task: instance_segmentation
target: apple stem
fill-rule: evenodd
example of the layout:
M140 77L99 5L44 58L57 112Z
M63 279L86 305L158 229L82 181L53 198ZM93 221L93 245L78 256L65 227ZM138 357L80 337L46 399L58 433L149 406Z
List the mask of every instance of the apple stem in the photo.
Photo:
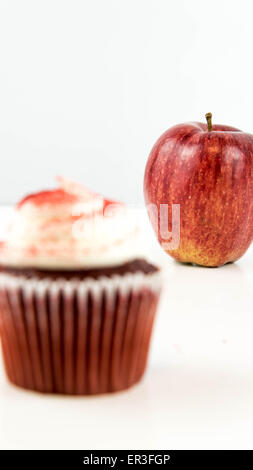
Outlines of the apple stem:
M207 112L205 116L207 121L208 131L211 132L212 130L212 114L210 111L208 114Z

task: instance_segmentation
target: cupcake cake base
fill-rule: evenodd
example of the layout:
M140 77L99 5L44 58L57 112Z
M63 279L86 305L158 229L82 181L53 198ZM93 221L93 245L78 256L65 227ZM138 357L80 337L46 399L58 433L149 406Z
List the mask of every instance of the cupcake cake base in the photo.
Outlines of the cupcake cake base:
M24 269L2 268L0 272L0 329L3 354L6 372L10 381L16 385L28 389L46 393L54 393L84 395L114 392L128 388L140 380L146 367L150 341L160 288L160 270L143 260L135 260L117 267L72 271L48 271L30 268Z

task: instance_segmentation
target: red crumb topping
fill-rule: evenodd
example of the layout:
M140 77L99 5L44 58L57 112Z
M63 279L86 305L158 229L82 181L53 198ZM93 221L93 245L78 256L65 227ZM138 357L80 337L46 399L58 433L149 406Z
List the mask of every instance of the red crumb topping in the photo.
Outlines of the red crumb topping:
M31 194L27 196L19 202L17 206L18 208L22 207L25 203L30 202L36 205L36 206L40 206L46 204L64 204L68 203L70 204L75 202L78 200L78 196L74 194L69 193L61 189L56 189L58 190L54 190L42 191L37 193Z
M108 206L113 205L118 205L123 207L123 203L107 199L104 199L103 204L103 215L104 215L106 210Z

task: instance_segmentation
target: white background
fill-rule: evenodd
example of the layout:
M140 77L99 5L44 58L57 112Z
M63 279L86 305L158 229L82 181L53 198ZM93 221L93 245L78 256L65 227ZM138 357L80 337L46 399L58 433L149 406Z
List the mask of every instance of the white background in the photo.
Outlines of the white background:
M212 111L214 121L236 126L249 132L253 132L252 103L253 66L252 55L252 19L253 9L251 1L155 0L26 1L0 0L0 203L13 203L25 193L53 185L56 173L69 176L106 195L134 203L142 203L142 179L147 156L154 142L165 129L176 123L189 120L202 120L206 111ZM145 380L131 391L113 396L97 398L72 398L46 397L22 391L8 385L1 369L0 374L0 448L253 448L253 357L252 340L253 318L253 253L252 248L238 263L217 269L206 269L180 265L164 257L166 283L155 332L150 364Z
M142 181L145 163L152 145L165 129L179 122L190 120L203 120L206 111L212 111L214 122L233 125L249 132L253 131L252 103L253 75L252 46L253 34L252 21L253 9L251 0L213 0L209 2L201 0L79 0L0 0L0 151L1 161L0 184L0 203L13 203L25 193L53 185L55 174L70 176L107 195L132 203L142 202Z

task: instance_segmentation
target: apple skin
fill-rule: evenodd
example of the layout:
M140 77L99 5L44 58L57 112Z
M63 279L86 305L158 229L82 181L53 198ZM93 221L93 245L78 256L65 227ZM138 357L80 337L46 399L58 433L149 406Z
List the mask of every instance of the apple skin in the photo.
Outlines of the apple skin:
M151 151L145 170L144 183L144 195L146 205L155 204L159 208L161 204L168 204L169 209L174 204L180 204L180 242L177 249L165 251L175 259L184 262L213 267L235 261L243 255L253 240L253 135L245 133L233 127L220 125L213 125L210 132L206 124L194 122L177 125L165 132L158 140ZM168 230L172 230L171 216L168 215ZM157 236L160 243L164 242L158 230ZM151 221L155 230L154 223L151 216ZM158 222L160 217L158 209Z

